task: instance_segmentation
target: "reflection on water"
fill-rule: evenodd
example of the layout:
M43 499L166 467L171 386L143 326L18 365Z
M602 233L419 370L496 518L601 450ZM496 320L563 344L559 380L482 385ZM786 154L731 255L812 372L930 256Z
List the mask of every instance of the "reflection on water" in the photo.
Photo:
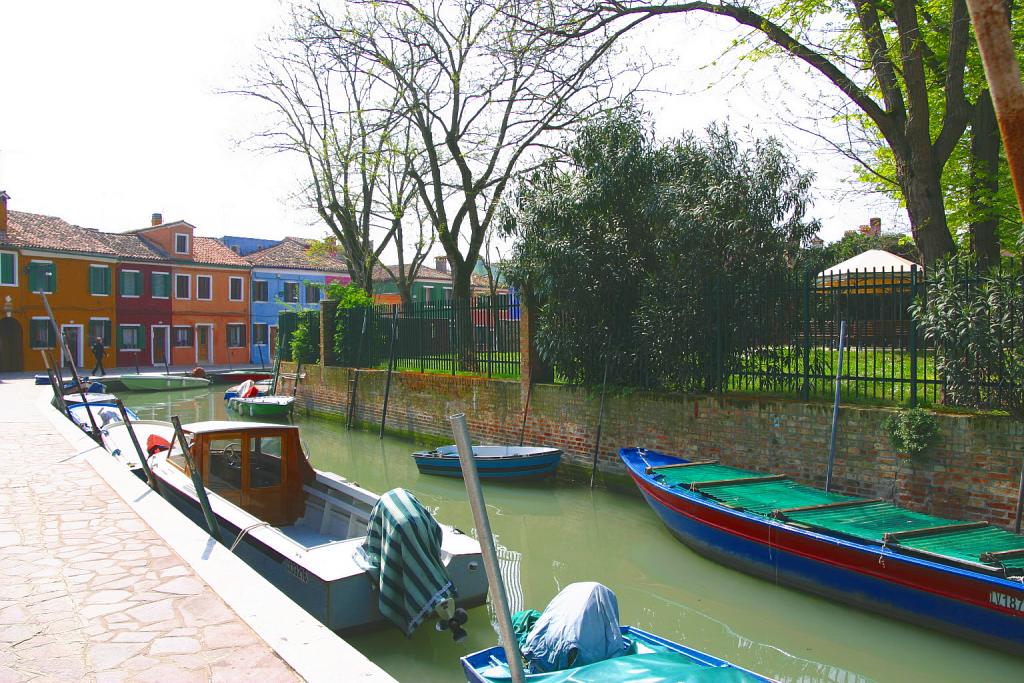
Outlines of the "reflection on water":
M672 538L640 497L589 489L586 483L550 479L542 482L485 484L485 495L510 596L518 606L541 609L563 586L578 580L599 580L618 594L622 620L784 681L855 683L866 681L1024 681L1024 661L917 627L907 625L755 579L701 558ZM365 432L346 431L343 423L299 418L303 440L316 468L334 471L378 493L400 485L412 491L439 519L473 534L472 516L461 480L419 474L411 458L413 443ZM469 638L454 644L449 635L424 626L407 641L396 629L384 629L347 638L359 649L401 681L461 681L458 657L497 642L487 607L470 610ZM210 419L243 419L224 410L221 387L204 390L124 395L127 404L144 418L167 419L175 413L185 422Z

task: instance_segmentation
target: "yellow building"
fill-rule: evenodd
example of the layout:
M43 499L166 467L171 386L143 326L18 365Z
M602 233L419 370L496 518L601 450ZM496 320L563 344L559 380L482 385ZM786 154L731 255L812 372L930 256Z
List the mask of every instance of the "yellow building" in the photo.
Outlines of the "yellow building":
M48 319L43 299L44 291L77 366L90 369L93 364L91 341L98 336L103 338L105 346L109 349L116 324L113 276L117 255L101 238L97 231L75 226L55 217L7 210L8 195L0 190L0 372L44 369L44 364L40 349L48 349L54 359L65 360L57 342L56 334Z

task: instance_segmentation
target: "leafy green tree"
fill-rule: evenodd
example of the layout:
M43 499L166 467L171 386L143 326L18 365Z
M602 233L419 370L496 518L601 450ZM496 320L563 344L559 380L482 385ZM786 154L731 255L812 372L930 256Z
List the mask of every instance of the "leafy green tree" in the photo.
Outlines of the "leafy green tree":
M712 125L702 139L689 135L666 144L657 144L640 111L630 108L606 115L585 127L569 145L565 164L552 162L524 183L506 217L506 229L518 237L508 267L509 280L539 303L537 342L539 354L571 382L600 382L606 360L611 359L609 378L620 383L642 383L676 389L705 389L715 385L727 371L727 364L707 362L714 353L730 354L731 331L747 323L754 300L766 292L765 283L789 277L788 263L802 242L819 228L805 217L812 177L797 170L777 140L762 140L742 149L729 130Z
M352 283L345 285L336 282L328 284L325 288L327 299L338 301L338 305L335 320L335 330L332 342L335 356L342 365L350 365L354 363L357 350L352 346L353 335L358 336L363 315L373 304L372 296L356 284Z
M319 331L319 311L312 310L298 312L298 325L291 336L290 345L292 356L292 360L298 363L308 364L317 363L320 357Z
M839 151L855 160L878 183L897 194L906 207L913 236L927 266L951 254L956 247L947 208L955 195L947 184L955 175L966 190L959 193L972 209L954 214L969 222L973 247L986 262L999 255L992 214L998 210L1000 172L994 114L971 31L965 0L910 2L906 0L853 0L837 2L814 0L754 0L750 2L673 2L669 0L580 0L559 5L562 19L559 35L567 41L677 14L695 13L725 18L750 31L736 41L746 56L780 54L800 63L832 85L840 108L828 107L830 121L836 118L851 123L852 144L831 140ZM1024 46L1024 37L1017 31L1018 46ZM1016 2L1015 17L1022 11ZM948 177L943 173L952 161Z

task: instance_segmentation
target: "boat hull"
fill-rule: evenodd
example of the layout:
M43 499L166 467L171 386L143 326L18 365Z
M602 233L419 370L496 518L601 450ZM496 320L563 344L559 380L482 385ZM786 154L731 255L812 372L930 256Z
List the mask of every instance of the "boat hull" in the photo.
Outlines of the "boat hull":
M557 470L562 454L558 449L539 449L534 453L489 456L481 452L488 448L500 449L500 447L474 447L476 464L480 478L489 479L517 480L539 478L553 475ZM437 451L414 453L413 457L420 473L424 474L462 478L462 469L458 454L447 452L450 446Z
M120 380L128 390L137 391L160 391L172 389L190 389L207 387L210 383L209 379L186 376L166 375L151 376L141 375L125 375L120 377Z
M727 566L845 603L943 631L1018 654L1024 653L1024 584L900 554L886 548L820 534L731 509L704 498L664 487L645 473L645 466L657 455L647 451L645 463L624 449L620 454L642 495L673 535L692 549ZM673 458L656 464L686 461Z
M250 380L254 382L269 379L273 376L271 372L267 371L229 371L227 372L215 372L210 375L212 382L222 384L238 384L242 382Z

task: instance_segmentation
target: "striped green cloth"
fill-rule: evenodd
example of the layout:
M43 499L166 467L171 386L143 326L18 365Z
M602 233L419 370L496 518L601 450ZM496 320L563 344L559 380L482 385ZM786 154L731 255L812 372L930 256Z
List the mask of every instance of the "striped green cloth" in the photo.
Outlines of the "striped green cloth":
M440 558L443 531L431 514L411 493L400 487L384 493L371 512L365 541L356 555L357 562L366 570L379 590L378 610L403 631L408 637L439 603L455 594L454 586Z

